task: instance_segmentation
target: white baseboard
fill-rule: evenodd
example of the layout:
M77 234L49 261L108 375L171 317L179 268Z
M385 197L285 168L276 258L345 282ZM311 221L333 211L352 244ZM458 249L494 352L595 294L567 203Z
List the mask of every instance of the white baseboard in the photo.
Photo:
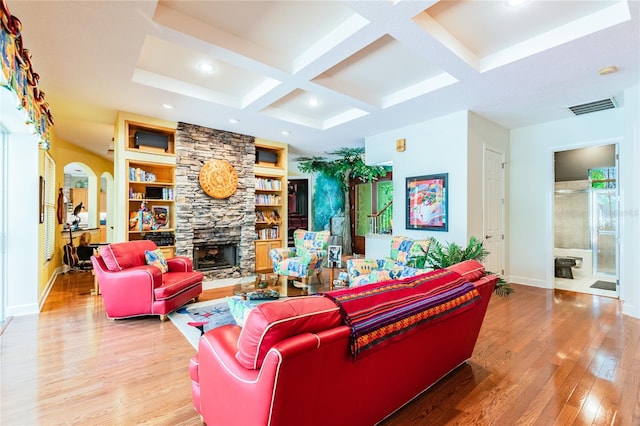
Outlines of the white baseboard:
M548 289L553 288L544 280L536 279L524 277L514 276L510 276L508 282L515 284L519 284Z

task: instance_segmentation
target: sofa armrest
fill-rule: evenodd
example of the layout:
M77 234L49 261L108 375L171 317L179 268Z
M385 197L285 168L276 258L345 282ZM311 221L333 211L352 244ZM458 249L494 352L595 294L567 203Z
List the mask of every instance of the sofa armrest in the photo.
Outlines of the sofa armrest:
M199 342L198 349L199 362L202 370L202 357L214 356L216 362L222 365L226 371L237 379L251 381L256 379L256 370L251 370L244 367L236 360L236 354L238 351L238 341L242 328L234 324L227 324L213 329L204 334Z
M310 269L311 268L315 268L320 266L323 260L326 256L326 250L318 250L310 249L305 252L301 259L300 263L304 265L308 265Z
M296 256L296 248L275 248L270 250L269 255L273 262L280 262L284 259Z
M127 316L143 313L148 311L153 302L154 294L154 289L161 286L163 278L160 269L154 266L148 265L133 267L120 271L110 271L104 270L99 267L95 268L96 263L94 263L94 269L96 272L104 305L108 316L112 318Z
M200 339L198 351L198 372L200 399L200 412L206 424L268 424L269 410L277 373L277 367L268 362L262 369L253 370L245 368L237 362L235 355L237 351L237 343L241 328L234 325L225 325L209 331Z
M192 272L193 270L192 260L190 258L183 256L175 256L175 257L167 259L167 264L170 272Z

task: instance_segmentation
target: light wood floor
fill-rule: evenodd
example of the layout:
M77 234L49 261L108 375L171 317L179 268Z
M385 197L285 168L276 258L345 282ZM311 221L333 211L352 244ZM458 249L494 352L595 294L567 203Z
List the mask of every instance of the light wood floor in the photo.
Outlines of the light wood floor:
M514 285L516 292L508 298L493 297L472 359L385 421L383 425L640 425L640 320L623 316L617 299ZM72 273L58 277L41 314L13 318L0 337L0 424L4 426L27 425L200 425L200 419L191 405L188 365L194 350L174 326L155 317L113 321L105 317L100 297L91 295L91 273ZM230 288L205 291L202 300L230 295ZM335 397L328 394L327 405Z

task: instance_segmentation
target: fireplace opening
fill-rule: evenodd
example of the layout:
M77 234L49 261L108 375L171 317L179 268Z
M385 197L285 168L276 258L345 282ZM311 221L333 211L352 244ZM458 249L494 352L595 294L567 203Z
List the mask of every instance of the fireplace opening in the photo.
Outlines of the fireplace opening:
M237 244L208 244L199 244L194 247L193 256L193 269L201 271L207 271L232 267L237 266L238 262L237 255Z

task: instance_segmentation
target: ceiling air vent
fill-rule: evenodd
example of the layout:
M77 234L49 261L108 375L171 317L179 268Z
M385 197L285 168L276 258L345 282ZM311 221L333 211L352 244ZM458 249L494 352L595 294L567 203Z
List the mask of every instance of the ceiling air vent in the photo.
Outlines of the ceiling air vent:
M615 108L617 107L617 103L613 97L605 99L596 101L574 106L568 107L568 108L575 116L599 111Z

